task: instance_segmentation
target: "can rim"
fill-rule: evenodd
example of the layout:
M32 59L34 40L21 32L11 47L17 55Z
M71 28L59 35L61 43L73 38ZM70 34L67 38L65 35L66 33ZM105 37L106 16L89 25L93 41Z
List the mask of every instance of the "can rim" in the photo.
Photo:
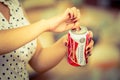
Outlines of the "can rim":
M80 26L80 30L75 30L77 29L72 30L71 28L70 32L74 34L79 34L77 35L81 34L85 34L87 32L87 28L83 26Z

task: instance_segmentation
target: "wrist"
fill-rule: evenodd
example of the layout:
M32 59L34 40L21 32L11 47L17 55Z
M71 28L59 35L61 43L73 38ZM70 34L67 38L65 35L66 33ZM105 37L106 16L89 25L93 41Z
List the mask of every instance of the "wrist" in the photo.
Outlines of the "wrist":
M47 25L48 23L48 28L49 26L48 30L54 32L56 32L56 28L63 22L63 17L61 16L58 16L54 17L50 19L49 18L46 22Z
M44 19L39 21L39 26L40 30L43 30L43 32L48 31L49 31L49 27L50 25L47 20Z

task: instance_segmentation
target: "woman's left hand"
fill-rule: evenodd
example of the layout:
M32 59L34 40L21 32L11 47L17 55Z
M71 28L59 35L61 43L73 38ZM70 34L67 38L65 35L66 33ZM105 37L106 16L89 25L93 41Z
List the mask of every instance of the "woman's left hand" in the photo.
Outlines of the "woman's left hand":
M93 34L90 30L89 32L90 36L90 40L86 48L86 55L87 53L88 57L92 55L91 54L93 47L94 43L93 38Z

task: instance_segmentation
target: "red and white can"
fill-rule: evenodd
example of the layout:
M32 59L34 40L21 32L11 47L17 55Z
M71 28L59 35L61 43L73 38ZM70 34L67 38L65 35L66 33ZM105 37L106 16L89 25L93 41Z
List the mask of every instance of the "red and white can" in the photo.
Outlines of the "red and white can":
M80 29L79 30L73 29L68 32L68 51L67 58L69 63L74 66L85 66L88 62L88 58L86 52L86 46L88 45L90 37L90 33L89 35L88 31L86 27L80 27Z

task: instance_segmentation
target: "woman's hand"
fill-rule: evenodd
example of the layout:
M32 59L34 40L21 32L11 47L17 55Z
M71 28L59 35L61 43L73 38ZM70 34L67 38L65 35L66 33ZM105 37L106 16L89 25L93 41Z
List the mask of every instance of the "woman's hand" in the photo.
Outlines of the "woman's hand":
M89 32L90 36L90 40L89 43L86 48L86 54L89 56L87 57L91 56L91 52L93 48L94 42L92 38L93 38L93 34L90 30Z
M77 9L74 7L70 8L66 9L66 10L62 15L48 20L47 22L49 25L49 31L57 32L61 32L74 28L75 28L80 26L79 20L80 22L80 13L79 9Z

